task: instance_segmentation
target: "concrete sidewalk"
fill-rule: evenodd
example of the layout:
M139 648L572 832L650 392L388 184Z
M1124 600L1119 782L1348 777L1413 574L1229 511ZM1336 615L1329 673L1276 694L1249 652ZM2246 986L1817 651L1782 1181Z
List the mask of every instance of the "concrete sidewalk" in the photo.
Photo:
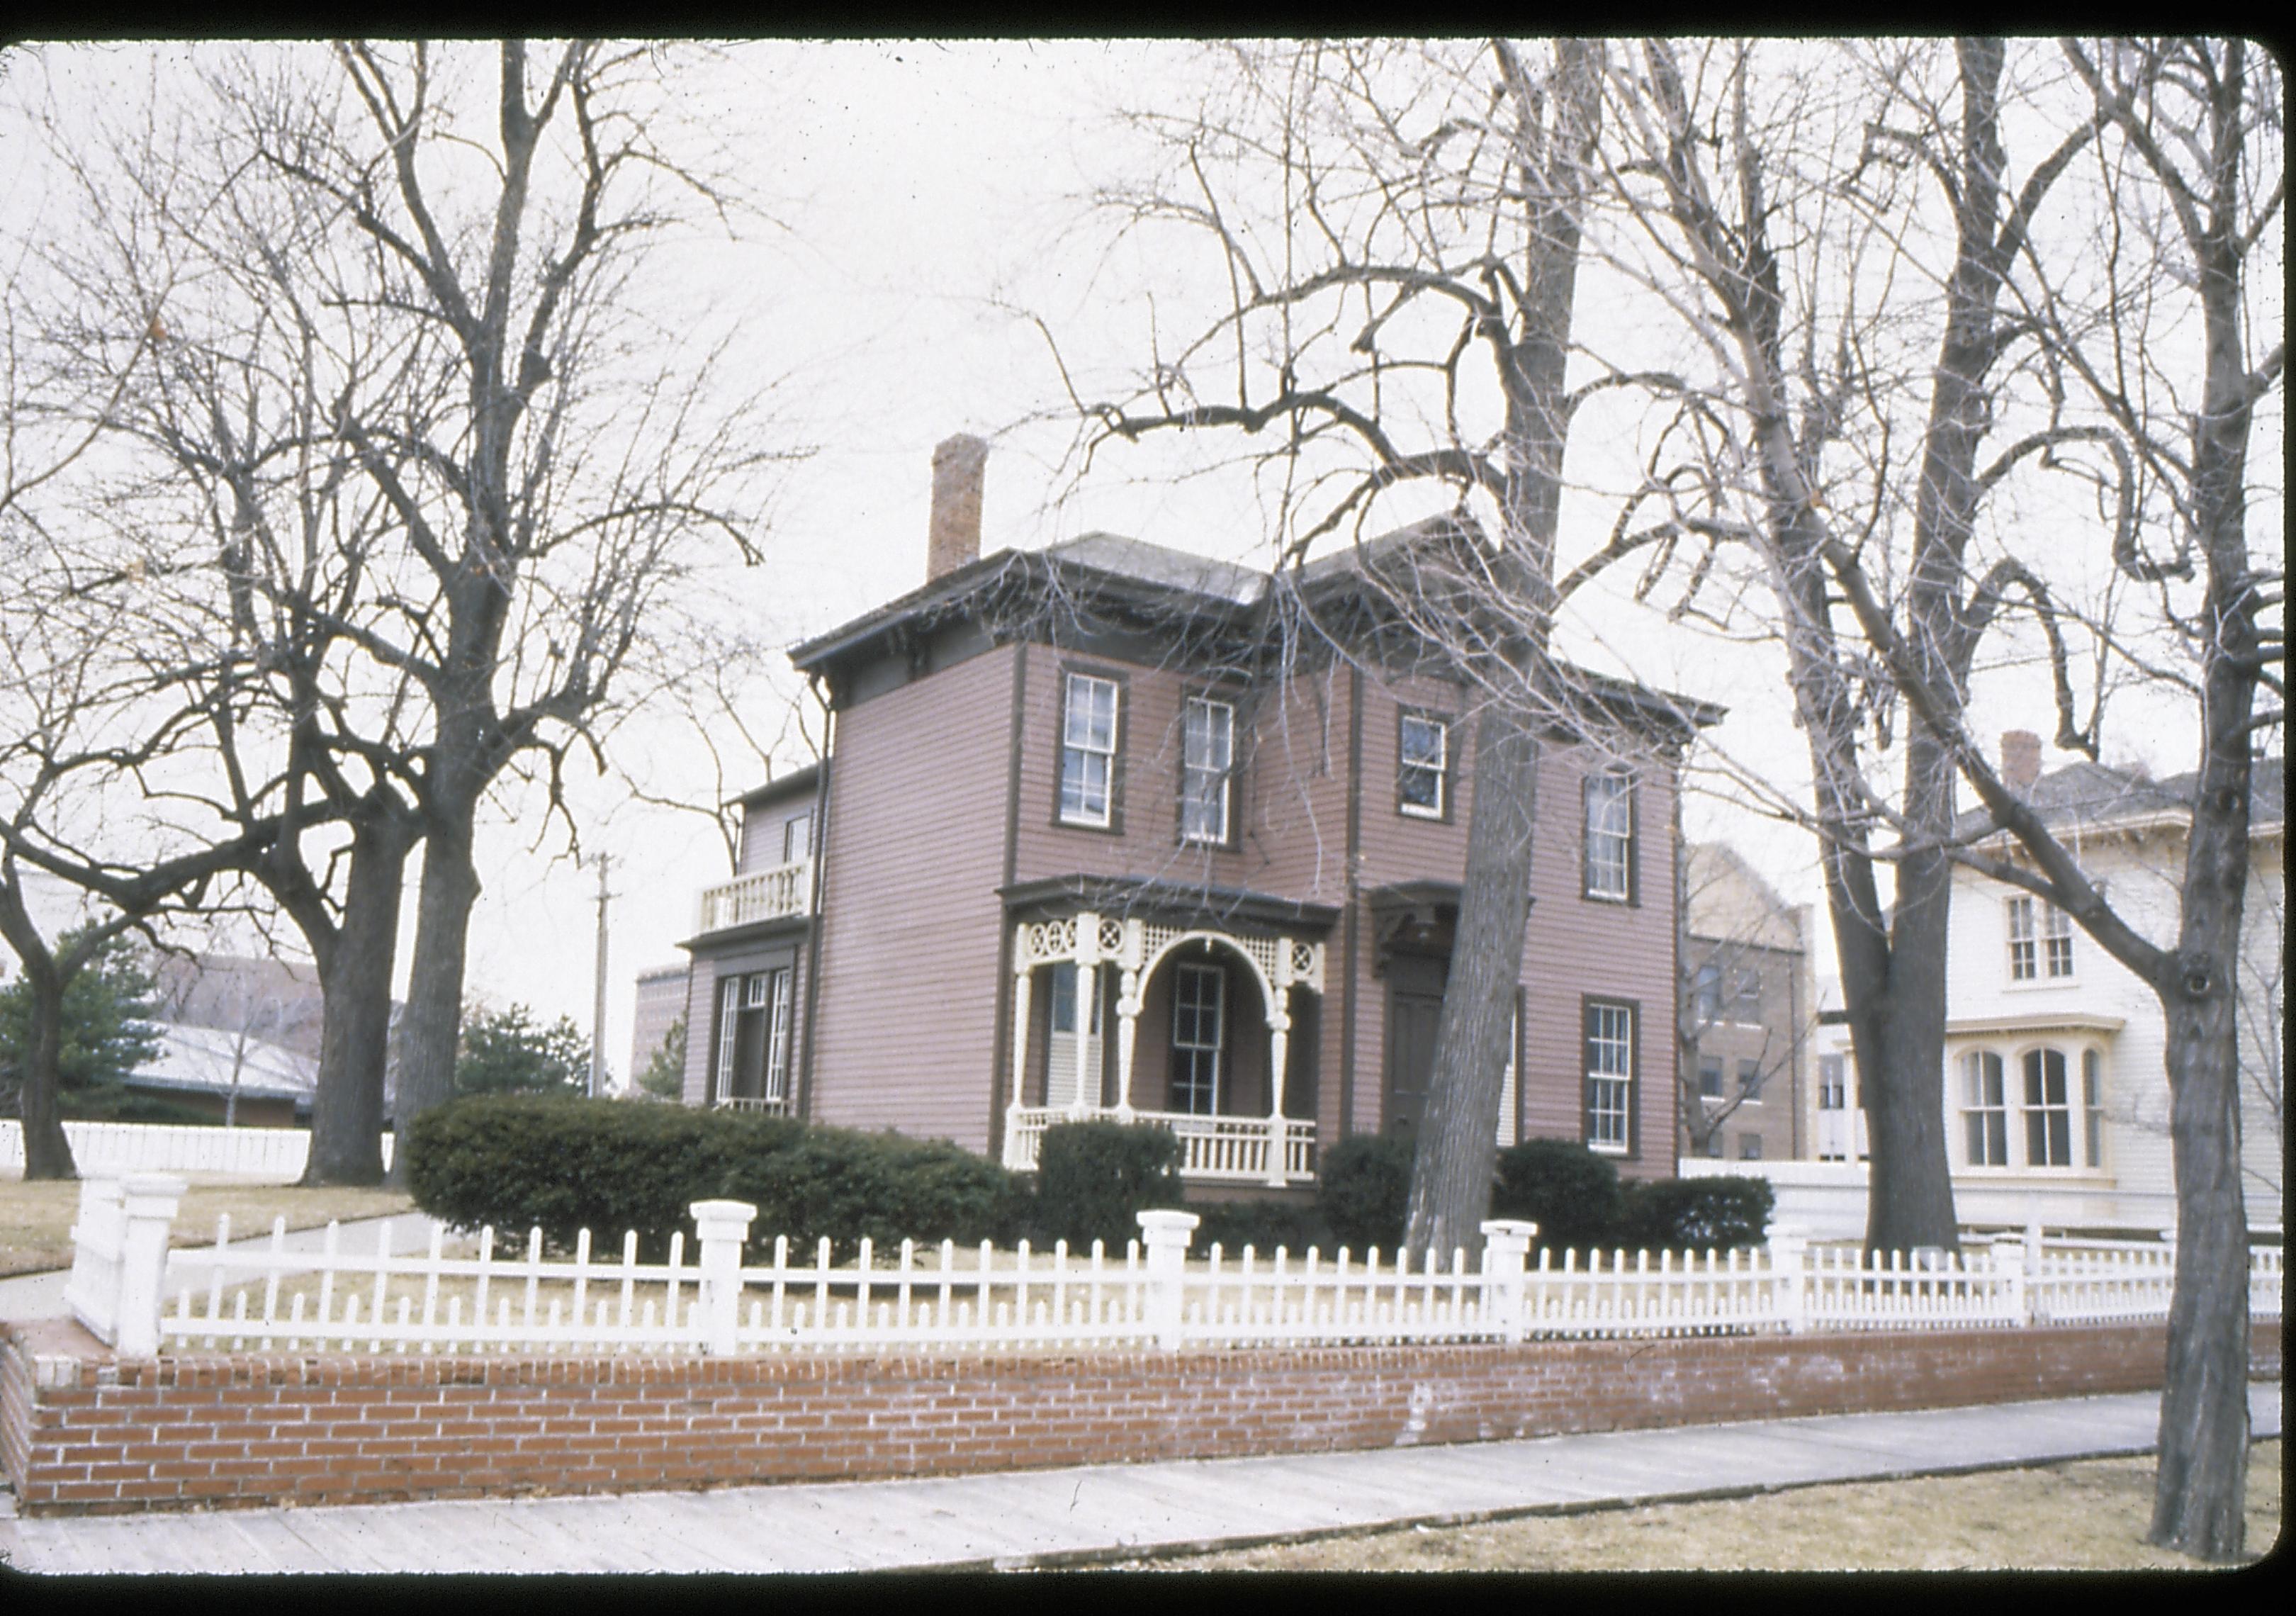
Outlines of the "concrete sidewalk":
M1231 1546L1377 1525L1440 1522L1762 1491L1799 1485L1965 1472L2151 1451L2156 1436L2158 1394L2132 1394L1918 1412L1851 1415L1417 1448L1089 1467L972 1476L596 1497L0 1520L0 1561L20 1572L693 1572L1017 1568L1086 1564L1160 1552ZM2259 1438L2280 1434L2281 1385L2251 1384L2251 1417Z

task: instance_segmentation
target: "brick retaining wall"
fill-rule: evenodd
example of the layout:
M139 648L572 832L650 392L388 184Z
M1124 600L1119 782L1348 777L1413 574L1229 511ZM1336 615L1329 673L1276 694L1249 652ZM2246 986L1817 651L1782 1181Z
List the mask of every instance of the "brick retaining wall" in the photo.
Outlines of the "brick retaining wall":
M580 1493L1402 1446L1827 1413L1947 1406L2157 1389L2165 1366L2165 1325L1428 1347L815 1358L184 1356L118 1361L75 1324L47 1321L0 1327L0 1457L29 1514L222 1505L348 1503L516 1493ZM2280 1325L2252 1327L2252 1373L2280 1376Z

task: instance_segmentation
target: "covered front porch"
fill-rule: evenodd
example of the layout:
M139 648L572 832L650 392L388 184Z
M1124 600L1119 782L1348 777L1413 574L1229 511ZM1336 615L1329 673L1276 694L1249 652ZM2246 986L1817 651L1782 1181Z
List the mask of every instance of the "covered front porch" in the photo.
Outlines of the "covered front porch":
M1182 1176L1189 1181L1283 1186L1312 1182L1315 1174L1314 1045L1324 977L1324 944L1310 933L1330 923L1303 905L1284 906L1285 928L1240 912L1243 904L1148 906L1135 882L1125 915L1081 905L1070 914L1024 913L1014 923L1011 979L1011 1061L1002 1160L1013 1170L1033 1170L1044 1129L1057 1122L1098 1119L1165 1125L1180 1140ZM1085 902L1113 896L1104 891L1078 894Z

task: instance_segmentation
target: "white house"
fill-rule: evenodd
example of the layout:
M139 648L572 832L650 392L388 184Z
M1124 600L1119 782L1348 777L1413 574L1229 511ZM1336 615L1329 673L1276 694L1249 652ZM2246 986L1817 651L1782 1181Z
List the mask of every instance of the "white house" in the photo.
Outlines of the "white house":
M2152 990L2043 899L1965 868L1956 871L1949 928L1944 1097L1956 1210L1964 1225L2166 1230L2176 1222L2163 1017ZM2030 800L2127 922L2157 945L2174 943L2193 774L2155 782L2143 774L2081 761L2043 775L2038 736L2017 731L2004 736L2004 778ZM2284 762L2270 757L2255 767L2251 862L2240 966L2243 1168L2248 1220L2253 1228L2281 1225L2284 1144L2281 1093L2285 905ZM1823 1235L1851 1236L1864 1228L1866 1135L1848 1029L1838 1021L1838 988L1821 989L1808 1162L1767 1166L1779 1195L1779 1215ZM1980 811L1964 816L1959 830L1989 853L2017 855ZM1718 1170L1725 1164L1684 1161L1685 1175Z

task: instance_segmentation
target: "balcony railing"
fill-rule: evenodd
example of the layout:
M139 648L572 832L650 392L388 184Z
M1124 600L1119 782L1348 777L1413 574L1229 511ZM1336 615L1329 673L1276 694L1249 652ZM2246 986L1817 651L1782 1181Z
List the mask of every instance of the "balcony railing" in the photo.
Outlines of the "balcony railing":
M1185 1180L1269 1185L1313 1182L1315 1175L1315 1121L1302 1119L1144 1112L1131 1112L1131 1121L1168 1127L1182 1146L1181 1174ZM1015 1170L1033 1170L1037 1165L1038 1143L1046 1126L1078 1119L1078 1114L1065 1108L1022 1107L1009 1112L1004 1165ZM1110 1110L1085 1112L1088 1120L1107 1120L1117 1115Z
M792 1104L787 1097L772 1098L741 1095L719 1096L714 1103L720 1109L770 1115L792 1115Z
M696 934L706 934L766 921L800 916L808 914L812 888L812 862L808 858L753 873L702 890L698 903Z

